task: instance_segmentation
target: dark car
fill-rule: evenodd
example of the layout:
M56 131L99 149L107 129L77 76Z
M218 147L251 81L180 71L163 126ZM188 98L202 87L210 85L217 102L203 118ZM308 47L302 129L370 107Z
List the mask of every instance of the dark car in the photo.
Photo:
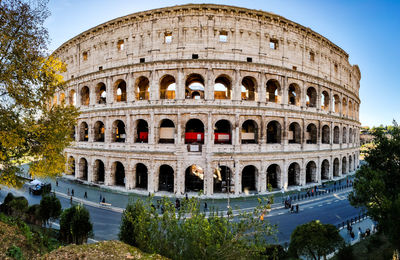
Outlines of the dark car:
M29 188L30 193L32 193L34 195L39 195L49 193L51 190L51 184L49 183L41 183L43 184L38 184L34 186Z

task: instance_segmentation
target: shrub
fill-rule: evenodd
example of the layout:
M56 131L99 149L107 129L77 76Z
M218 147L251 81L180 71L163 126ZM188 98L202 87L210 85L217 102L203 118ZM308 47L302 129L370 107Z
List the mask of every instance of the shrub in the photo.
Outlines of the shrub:
M75 206L70 208L63 211L60 218L60 239L66 243L82 244L87 242L87 240L92 233L93 227L92 229L92 224L90 221L90 216L88 211L84 207L80 205Z
M58 198L53 194L54 195L46 195L42 197L40 204L40 215L42 222L43 220L44 225L48 224L49 220L53 220L58 219L62 211L61 204Z
M22 252L20 248L14 245L10 247L7 250L6 255L13 258L17 260L21 260L24 259L23 256Z
M28 202L26 198L24 197L15 197L9 204L9 209L10 215L11 215L17 218L23 218L28 209Z

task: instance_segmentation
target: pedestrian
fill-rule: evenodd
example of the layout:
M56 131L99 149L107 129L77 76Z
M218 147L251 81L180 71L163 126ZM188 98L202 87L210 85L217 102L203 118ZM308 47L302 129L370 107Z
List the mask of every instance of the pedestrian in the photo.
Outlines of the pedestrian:
M74 189L71 190L71 195L74 196Z
M67 194L69 197L70 195L70 189L68 187Z
M207 202L204 202L204 211L205 213L208 209L208 207Z
M56 180L56 185L58 188L58 180Z
M186 200L188 200L188 196L187 192L185 196Z
M105 201L105 197L102 198L102 203L105 203L106 199Z
M296 204L296 213L300 212L299 211L299 206L300 205Z
M290 211L292 214L294 211L294 206L292 204Z
M85 198L87 198L87 192L85 190L84 197Z

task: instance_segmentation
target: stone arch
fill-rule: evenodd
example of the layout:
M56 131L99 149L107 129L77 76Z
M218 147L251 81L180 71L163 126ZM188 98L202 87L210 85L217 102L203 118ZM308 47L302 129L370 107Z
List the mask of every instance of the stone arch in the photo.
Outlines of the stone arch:
M83 142L87 142L88 141L89 131L88 124L85 122L81 122L80 126L79 127L79 141Z
M275 164L272 164L268 166L267 171L266 178L267 190L269 190L269 184L271 188L279 188L281 180L281 170L279 165Z
M105 127L103 122L101 121L97 121L94 125L94 141L97 142L104 142L105 140Z
M257 82L255 78L248 76L247 76L243 78L241 84L241 100L244 100L255 101L256 99L257 86Z
M243 144L254 143L258 143L258 127L257 123L253 120L247 120L242 124L241 131L241 143Z
M204 79L201 74L193 73L187 76L185 84L185 98L188 99L204 99L205 86Z
M340 111L340 98L336 93L333 98L334 110L335 113L339 113Z
M69 156L68 161L68 167L66 171L67 174L75 176L76 172L76 167L75 158L73 156Z
M150 87L150 83L148 78L144 76L140 76L140 77L136 79L135 86L136 96L136 100L149 100L150 96L149 87Z
M343 98L342 103L342 114L343 116L347 116L348 115L347 106L347 102L345 98Z
M330 129L328 125L324 125L322 128L321 139L321 143L324 144L329 144L330 142Z
M126 181L125 168L123 164L119 161L115 161L112 166L112 169L114 178L114 182L116 186L121 186L125 187Z
M333 176L335 177L339 177L340 174L339 169L340 166L339 159L337 158L334 159L333 168Z
M342 143L343 144L347 143L347 131L346 127L343 127L343 130Z
M199 119L191 119L189 120L188 120L185 126L185 144L197 143L204 144L204 126L203 122Z
M288 136L289 144L293 144L295 143L300 144L301 142L301 128L298 122L292 122L289 126Z
M228 166L218 166L218 168L214 171L213 178L213 187L214 193L228 193L230 187L231 189L232 187L232 182L234 173L232 171Z
M335 144L339 144L340 134L340 130L338 126L335 126L334 128L333 139L333 143Z
M64 105L65 103L65 93L60 93L60 105Z
M328 180L329 178L329 162L326 158L325 161L324 159L321 165L321 180Z
M353 105L351 100L349 100L348 105L348 117L352 118L353 116Z
M330 100L328 92L324 90L323 92L322 90L321 97L321 109L327 111L329 111L330 106L329 101Z
M199 166L194 164L186 168L185 173L185 191L188 192L195 191L193 192L198 192L202 190L204 190L204 170Z
M223 119L216 122L214 128L214 144L232 144L232 125L230 121L225 119Z
M298 106L300 106L300 99L301 91L299 85L296 84L296 83L292 83L289 85L288 92L288 104Z
M126 80L119 79L114 85L114 93L115 101L118 102L126 102L127 100L127 85L125 81Z
M282 135L281 126L279 122L274 120L274 121L269 122L267 125L267 143L272 143L270 144L277 143L281 143L281 137Z
M164 119L162 120L161 121L159 131L159 143L174 143L175 141L175 125L173 121L169 119Z
M88 163L86 159L82 157L79 161L79 179L87 181L88 179Z
M317 144L318 134L317 127L312 123L311 123L307 125L306 134L306 143L309 144Z
M271 79L267 81L266 96L267 94L266 101L269 102L276 103L280 103L280 95L281 89L280 85L278 81L274 79Z
M349 130L349 142L350 144L353 143L353 130L351 127Z
M315 88L313 87L309 87L307 88L306 97L306 106L309 107L316 107L317 97L317 93Z
M105 181L105 167L103 161L99 159L95 160L93 171L93 182L98 183L104 183Z
M125 142L126 138L126 131L124 122L121 120L116 120L113 122L112 129L112 142Z
M176 82L175 78L171 75L167 74L168 75L164 75L160 80L160 99L175 99L176 87Z
M135 121L135 130L136 128L135 135L135 143L148 143L148 124L146 120L142 119L139 119Z
M245 193L252 191L257 191L257 182L258 170L255 166L251 165L248 165L244 167L242 171L242 192L246 192Z
M106 104L107 98L107 92L106 85L102 82L101 82L96 85L95 93L96 91L96 100L98 104Z
M215 79L214 90L214 99L231 99L232 85L232 81L230 77L228 75L222 74Z
M294 162L290 164L288 168L288 186L296 186L300 184L300 165L296 162Z
M164 164L159 167L159 177L158 190L161 191L173 192L174 190L174 171L172 167L168 165Z
M74 89L72 89L69 93L69 104L75 106L76 106L76 93Z
M136 188L148 190L148 170L146 166L142 163L137 163L135 167L136 171Z
M309 161L306 166L306 184L313 183L317 182L317 167L315 162L313 161Z
M348 159L349 163L349 172L353 171L354 170L353 167L354 166L353 163L352 157L350 154Z
M90 103L90 93L89 88L88 86L84 86L84 88L83 86L80 93L81 95L81 105L84 106L88 106Z
M343 176L345 174L347 174L347 159L345 155L342 159L342 172Z

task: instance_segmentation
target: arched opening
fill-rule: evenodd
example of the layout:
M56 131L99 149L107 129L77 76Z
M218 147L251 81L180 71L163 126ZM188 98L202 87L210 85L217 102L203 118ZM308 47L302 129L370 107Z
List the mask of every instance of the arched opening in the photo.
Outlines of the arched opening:
M325 159L325 161L324 159L321 165L321 180L328 180L329 178L329 161Z
M276 80L275 80L272 79L267 82L267 91L266 96L267 94L266 101L269 102L276 103L280 103L279 97L280 87L279 82Z
M93 181L96 183L104 183L105 179L105 170L104 163L100 160L96 160L94 166L93 173L94 171L93 178L94 176Z
M118 102L126 102L127 100L126 83L124 80L118 80L115 85L115 94L114 92L115 97L115 101Z
M232 185L233 183L232 181L233 173L229 167L225 166L218 166L217 170L216 168L213 175L214 185L213 184L214 193L228 193L229 189L233 190L232 189Z
M164 76L163 76L160 82L160 99L175 99L175 96L176 82L174 77L170 75L166 75Z
M135 143L148 143L148 124L145 120L141 119L140 119L136 121L135 141Z
M349 130L349 143L353 143L353 131L351 127Z
M321 140L323 144L329 144L330 142L330 130L328 125L324 125L322 128L322 140Z
M87 182L88 176L88 164L86 159L85 158L81 158L79 162L79 178L82 180L86 180Z
M187 77L185 85L185 98L188 99L204 99L204 89L205 91L204 78L199 74L191 74Z
M66 94L62 93L60 95L60 103L61 105L65 105L65 95Z
M74 157L70 156L68 159L68 168L66 172L67 172L67 174L75 176L76 166Z
M159 169L159 189L157 190L162 191L173 192L174 190L174 171L172 167L168 165L161 165Z
M340 131L338 126L335 126L334 129L334 138L333 143L335 144L339 144Z
M306 168L306 182L307 184L315 182L317 182L317 170L316 163L313 161L311 161L307 163Z
M281 143L281 126L279 122L276 121L272 121L268 123L267 128L267 143L273 144L274 143Z
M105 138L105 127L103 122L99 121L97 121L94 126L94 141L97 142L104 142Z
M141 76L136 80L135 88L136 94L136 100L149 100L149 81L147 77Z
M231 85L231 81L229 77L225 75L221 75L215 80L214 91L214 99L231 99L231 93L232 89Z
M258 141L258 128L257 123L253 120L247 120L242 124L241 139L241 143L244 144L253 143L257 143Z
M347 174L347 161L346 157L343 157L342 162L342 172L343 176L345 174Z
M82 122L80 125L79 130L79 141L87 142L88 140L88 132L89 134L88 128L88 124L86 122Z
M197 119L191 119L186 123L185 130L185 144L197 143L202 144L204 143L204 125L201 120Z
M339 167L340 167L339 163L339 159L337 158L334 159L333 170L333 176L335 177L339 177Z
M342 142L344 145L347 141L347 137L346 134L347 136L347 131L346 127L343 127L343 133Z
M232 137L231 130L231 123L227 120L220 120L216 122L214 129L214 144L231 144L231 135Z
M98 104L106 104L107 93L106 90L106 85L103 83L101 82L97 84L96 89L96 99Z
M81 105L84 106L88 106L90 102L90 98L89 89L87 86L84 86L81 90Z
M174 122L168 119L163 119L161 122L159 132L159 143L174 143L175 129L175 127Z
M69 93L69 104L75 106L76 104L76 94L75 90L71 90Z
M114 167L115 185L118 186L124 186L125 188L125 171L124 167L122 163L117 161L118 162L114 162L113 169Z
M297 84L293 83L289 85L288 94L288 103L291 105L300 106L300 88Z
M334 95L334 109L335 113L339 113L340 111L340 99L338 95Z
M345 98L343 98L342 103L342 114L343 116L347 116L348 115L347 106L347 102Z
M142 163L138 163L136 166L136 188L144 189L147 190L148 184L148 171L147 167L143 164Z
M242 171L242 192L249 193L247 192L253 191L257 191L256 184L257 169L256 167L252 165L247 165L249 166L245 166Z
M353 101L349 100L348 105L348 117L352 118L353 116L353 107L352 102Z
M321 95L321 109L327 111L329 111L329 99L330 101L329 95L327 91L323 91Z
M254 101L255 100L256 90L256 85L257 87L256 80L252 77L247 76L243 78L241 88L241 99L244 100Z
M289 144L293 144L295 143L300 144L301 142L301 129L300 125L296 122L294 122L290 124L289 129L288 136Z
M190 191L198 192L204 189L204 173L203 169L200 166L196 165L191 165L186 169L185 174L185 188L186 192L192 192Z
M126 136L125 125L121 120L118 120L114 121L112 129L113 136L112 137L112 142L125 142Z
M316 144L317 142L317 129L315 125L315 124L310 123L307 127L306 136L306 143L309 144Z
M288 169L288 186L294 186L299 185L300 181L300 167L298 163L294 162L295 163L291 163Z
M281 171L279 165L275 164L271 164L267 169L267 180L266 178L267 184L267 190L270 190L270 188L279 188L280 178Z
M350 172L354 170L353 167L352 157L353 156L349 155L349 172Z
M307 89L306 98L306 106L309 107L316 107L317 93L314 87L310 87Z

